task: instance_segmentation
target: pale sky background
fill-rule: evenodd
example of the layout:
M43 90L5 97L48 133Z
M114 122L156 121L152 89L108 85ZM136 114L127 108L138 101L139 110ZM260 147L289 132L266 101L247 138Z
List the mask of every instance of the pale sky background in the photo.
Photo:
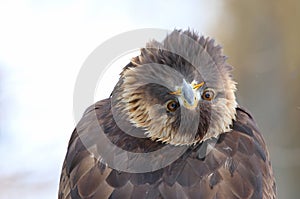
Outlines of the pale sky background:
M73 93L76 77L84 61L95 48L108 39L123 32L139 28L157 28L170 29L179 28L186 29L190 27L204 34L211 35L209 27L216 23L222 10L222 2L217 0L203 1L192 0L188 1L172 0L139 1L135 0L119 1L51 1L24 0L16 1L8 0L0 2L0 131L0 154L2 158L0 165L0 198L11 199L16 198L31 199L40 198L49 199L57 198L57 193L61 167L66 151L69 138L75 125L73 115ZM95 101L108 97L118 78L117 74L123 66L117 61L113 69L108 70L107 78L101 81L95 94Z

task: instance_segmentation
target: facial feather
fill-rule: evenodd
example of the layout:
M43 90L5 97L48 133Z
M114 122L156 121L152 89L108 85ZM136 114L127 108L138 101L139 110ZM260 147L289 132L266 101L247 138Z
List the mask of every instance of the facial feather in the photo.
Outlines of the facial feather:
M113 93L119 99L117 107L126 115L131 124L144 130L147 137L159 141L168 143L174 145L189 145L197 143L210 138L219 136L220 134L230 130L231 123L235 118L237 104L235 97L236 83L232 80L231 73L232 67L226 63L226 57L222 55L221 47L214 44L214 40L202 36L200 37L194 33L189 31L182 32L175 30L161 43L154 41L149 42L145 48L141 49L141 54L133 59L129 65L124 68L119 82ZM179 104L179 108L175 112L171 112L166 109L166 103L170 100L179 100L171 94L186 81L188 83L205 81L205 85L198 91L200 96L206 88L212 88L216 93L216 97L211 101L206 101L200 98L197 106L192 110L185 110L184 104Z

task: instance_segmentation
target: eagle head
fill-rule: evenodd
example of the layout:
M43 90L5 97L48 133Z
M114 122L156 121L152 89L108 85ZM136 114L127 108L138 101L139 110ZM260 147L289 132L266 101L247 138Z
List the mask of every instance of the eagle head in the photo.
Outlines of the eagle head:
M120 79L115 88L111 96L113 100L113 106L118 110L118 114L122 116L120 120L126 120L150 139L174 145L191 145L219 135L229 130L235 117L237 104L235 96L236 84L232 79L231 73L232 67L226 63L226 57L222 55L222 50L220 46L214 44L214 40L202 36L198 36L195 32L189 31L174 30L161 42L153 40L148 43L145 48L142 48L139 56L132 58L131 62L123 69Z

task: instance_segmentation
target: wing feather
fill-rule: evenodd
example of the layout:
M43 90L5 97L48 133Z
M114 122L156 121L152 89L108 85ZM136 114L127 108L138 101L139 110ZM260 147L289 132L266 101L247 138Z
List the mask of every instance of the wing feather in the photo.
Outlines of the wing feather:
M90 153L90 149L98 147L92 144L93 135L82 135L90 139L90 145L84 145L75 129L71 137L63 167L60 182L58 199L108 198L147 198L151 199L158 198L209 198L213 199L234 198L276 198L276 188L268 152L263 138L259 131L253 118L247 111L241 108L237 108L237 118L233 125L233 129L229 132L222 134L210 152L204 158L198 155L205 145L205 151L209 143L204 143L192 147L188 150L181 157L171 164L166 167L156 171L145 173L130 173L122 172L111 169ZM119 129L113 121L110 109L110 100L108 99L99 102L87 109L81 122L84 125L89 125L88 116L93 110L97 112L98 123L109 130L104 133L120 146L131 151L144 151L143 147L147 146L148 150L157 148L160 144L147 139L130 138Z

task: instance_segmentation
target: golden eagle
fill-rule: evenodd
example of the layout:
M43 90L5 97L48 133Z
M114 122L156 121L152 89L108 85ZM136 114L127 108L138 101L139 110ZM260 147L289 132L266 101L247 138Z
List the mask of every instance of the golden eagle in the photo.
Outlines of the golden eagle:
M268 151L263 138L252 116L248 111L237 104L235 95L236 85L231 76L232 67L226 63L226 58L222 53L221 47L215 44L213 39L201 36L192 31L173 30L162 42L153 40L147 43L146 47L141 49L139 56L132 58L131 62L123 69L118 82L109 98L99 101L87 109L72 134L62 170L59 188L59 199L107 198L138 199L144 198L153 199L173 199L194 198L217 199L250 198L276 198L276 187Z

